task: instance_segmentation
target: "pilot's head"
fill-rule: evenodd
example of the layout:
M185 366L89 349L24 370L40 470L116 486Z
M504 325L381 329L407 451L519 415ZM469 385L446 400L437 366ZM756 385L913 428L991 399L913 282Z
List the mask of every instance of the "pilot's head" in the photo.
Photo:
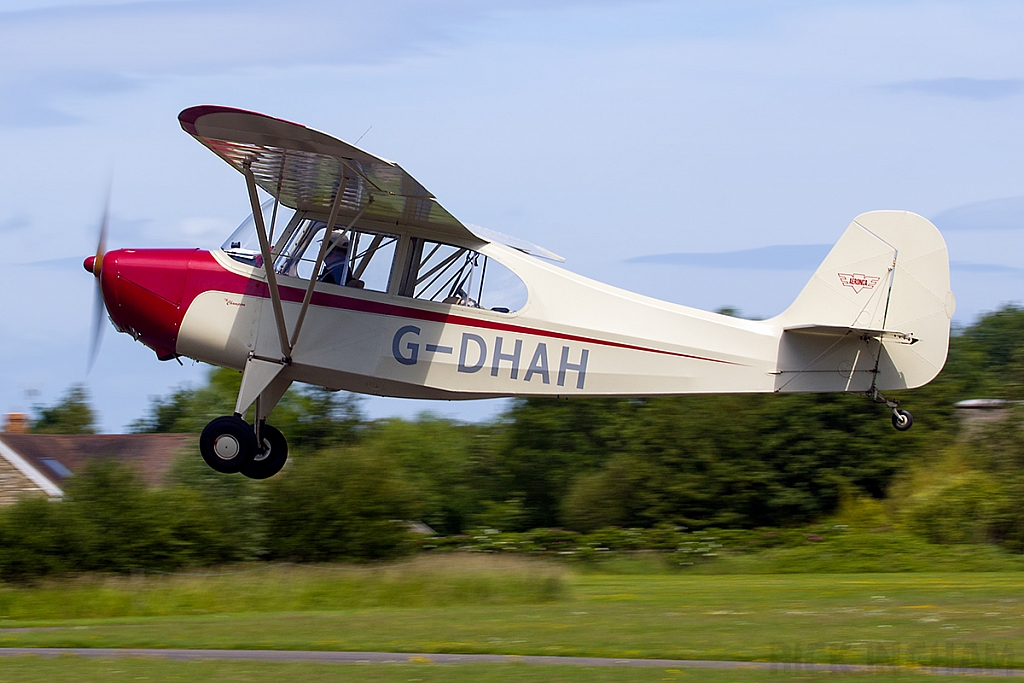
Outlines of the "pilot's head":
M349 241L342 231L336 231L331 234L328 250L325 258L325 262L330 265L335 263L342 262L348 258Z

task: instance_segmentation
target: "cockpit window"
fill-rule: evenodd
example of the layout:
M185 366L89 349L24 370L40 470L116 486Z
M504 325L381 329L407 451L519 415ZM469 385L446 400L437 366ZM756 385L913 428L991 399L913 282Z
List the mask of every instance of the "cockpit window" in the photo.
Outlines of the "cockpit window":
M250 214L222 245L222 249L231 257L248 265L261 266L260 247L255 225L254 215ZM277 216L274 215L274 199L270 198L261 205L261 211L269 237L269 244L273 244L276 237L283 233L285 228L293 218L295 211L281 204L277 205Z
M521 280L506 267L483 254L467 248L411 237L408 259L398 294L418 299L477 308L484 308L508 314L520 309L527 301L527 290Z
M387 292L398 239L397 235L360 230L345 231L343 227L336 227L330 236L326 235L326 223L320 220L302 219L280 251L275 263L275 270L279 275L309 279L314 277L313 270L324 240L329 240L322 268L314 275L319 281L343 286L382 292Z
M336 226L328 237L325 221L311 218L279 204L274 217L274 200L270 199L260 206L269 235L275 272L282 276L317 280L324 283L385 293L391 290L391 276L401 237L394 234L357 228L345 231L344 226ZM468 248L411 236L401 269L401 280L397 287L399 295L428 301L510 313L520 310L527 303L528 293L526 286L511 270L492 258ZM258 268L263 266L254 218L250 215L230 236L221 248L233 259ZM328 242L324 260L319 272L312 273L325 238Z

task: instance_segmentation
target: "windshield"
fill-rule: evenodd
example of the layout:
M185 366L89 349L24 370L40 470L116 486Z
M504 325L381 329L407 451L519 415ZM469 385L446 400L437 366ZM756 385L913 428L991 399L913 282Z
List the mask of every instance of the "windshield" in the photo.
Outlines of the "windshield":
M221 248L233 258L249 265L261 265L259 240L256 232L254 216L250 214L227 239ZM274 216L275 200L271 198L261 204L261 212L269 237L269 244L273 244L276 236L280 235L293 217L295 211L281 204L277 204L277 217Z

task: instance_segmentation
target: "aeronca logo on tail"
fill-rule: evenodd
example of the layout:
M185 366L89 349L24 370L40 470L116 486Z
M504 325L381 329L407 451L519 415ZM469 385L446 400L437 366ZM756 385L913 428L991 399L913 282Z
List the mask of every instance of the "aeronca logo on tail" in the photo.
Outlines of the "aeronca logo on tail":
M856 294L865 289L873 289L880 279L879 277L866 275L859 273L837 273L843 285L852 288Z

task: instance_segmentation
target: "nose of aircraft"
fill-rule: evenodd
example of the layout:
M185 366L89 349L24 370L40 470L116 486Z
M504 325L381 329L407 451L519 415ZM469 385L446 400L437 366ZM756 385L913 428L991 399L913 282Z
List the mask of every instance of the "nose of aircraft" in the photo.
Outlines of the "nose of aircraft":
M138 250L124 249L107 252L102 258L100 272L96 273L96 259L92 256L85 259L84 268L100 277L104 302L111 319L119 331L126 332L153 349L161 361L176 358L175 346L184 312L181 305L190 261L196 250L172 250L166 249Z

